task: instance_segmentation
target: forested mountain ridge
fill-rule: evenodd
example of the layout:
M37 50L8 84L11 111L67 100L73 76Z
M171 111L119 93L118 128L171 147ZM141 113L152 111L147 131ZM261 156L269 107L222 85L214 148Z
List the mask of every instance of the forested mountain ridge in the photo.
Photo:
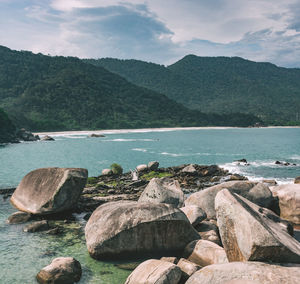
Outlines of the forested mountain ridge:
M5 143L14 141L16 137L15 133L16 131L16 129L14 125L10 119L9 119L7 114L0 108L0 143Z
M54 57L23 51L14 51L0 45L0 106L7 112L18 127L25 127L35 131L43 131L89 129L126 128L192 126L218 125L223 126L248 126L260 121L256 117L249 115L236 114L224 115L204 114L197 111L190 110L175 102L163 95L142 87L135 86L122 77L108 71L101 67L88 64L77 58L58 56Z
M134 60L123 60L108 58L85 61L105 68L124 77L134 84L160 92L190 108L206 112L229 113L238 112L255 114L268 124L300 124L300 69L279 67L270 63L259 63L236 57L201 57L193 55L188 55L172 65L165 67L161 65Z

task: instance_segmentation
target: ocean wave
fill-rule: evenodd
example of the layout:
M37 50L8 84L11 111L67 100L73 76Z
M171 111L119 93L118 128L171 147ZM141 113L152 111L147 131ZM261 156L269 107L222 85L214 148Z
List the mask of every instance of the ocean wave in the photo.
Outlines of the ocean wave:
M101 142L134 142L138 141L149 142L159 141L156 139L127 139L120 138L116 139L111 139L101 140Z
M186 154L180 154L172 153L164 152L159 153L162 155L172 156L173 157L177 157L186 156Z
M289 158L289 159L294 160L300 160L300 155L294 155Z
M145 152L147 152L147 149L141 148L134 148L130 150L134 151Z

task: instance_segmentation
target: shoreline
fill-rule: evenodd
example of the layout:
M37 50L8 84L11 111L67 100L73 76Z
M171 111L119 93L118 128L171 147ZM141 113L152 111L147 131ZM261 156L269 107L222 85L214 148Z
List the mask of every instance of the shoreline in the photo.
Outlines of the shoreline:
M76 130L44 132L33 132L34 135L42 135L63 136L80 135L101 134L117 134L136 133L159 132L183 131L196 130L216 130L239 129L276 129L281 128L285 129L296 128L300 128L300 126L277 126L255 127L220 127L222 126L216 127L212 127L209 126L205 127L185 127L163 128L152 128L130 129L117 129L95 130Z

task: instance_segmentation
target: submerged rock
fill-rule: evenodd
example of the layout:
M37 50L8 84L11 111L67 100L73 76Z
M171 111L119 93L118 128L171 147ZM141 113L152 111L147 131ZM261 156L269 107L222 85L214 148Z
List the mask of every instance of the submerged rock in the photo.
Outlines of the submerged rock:
M195 193L189 196L185 202L185 205L196 205L203 209L206 213L209 219L216 218L215 205L215 198L218 192L225 188L226 188L232 192L239 194L244 197L257 204L264 207L268 208L272 206L273 198L272 194L270 190L266 185L248 181L228 181L215 186L209 187L201 191Z
M181 271L179 267L172 263L154 259L150 259L140 264L128 277L125 284L175 284L179 283L181 276Z
M196 272L187 280L186 284L258 284L278 284L282 283L287 284L294 284L299 283L300 275L300 271L299 267L284 267L277 265L272 265L264 263L258 262L231 262L233 263L220 264L216 264L207 266Z
M37 274L36 278L39 283L44 284L51 284L49 283L58 284L72 284L79 281L81 277L82 271L80 263L76 259L72 257L60 257L54 259L51 264L45 267Z
M19 212L14 212L13 214L8 217L7 223L12 224L17 224L24 223L30 220L32 216L30 213L18 211Z
M129 259L147 255L153 256L156 255L167 255L171 253L181 253L186 245L193 240L201 238L191 225L184 213L170 205L164 204L145 203L130 201L122 201L120 202L109 202L99 207L94 211L86 225L85 230L85 234L88 251L92 257L97 259L110 258L117 258L124 257Z
M217 195L215 200L218 225L223 245L229 261L262 261L283 262L300 263L300 243L288 234L285 227L281 226L278 220L274 220L273 215L269 216L263 213L263 209L246 199L223 188Z
M161 179L157 178L153 178L149 183L141 195L138 201L141 202L164 203L171 204L176 207L181 207L184 202L184 194L180 187L178 181L172 179L164 178Z
M72 209L76 204L79 197L86 183L88 173L86 169L74 168L41 168L28 173L21 181L11 198L11 203L19 210L33 214L51 214Z
M95 138L106 137L104 135L100 134L93 133L87 136L91 138Z
M24 227L23 231L26 232L32 232L30 233L36 232L45 231L49 229L49 225L47 220L43 220L41 221L37 221L30 224Z

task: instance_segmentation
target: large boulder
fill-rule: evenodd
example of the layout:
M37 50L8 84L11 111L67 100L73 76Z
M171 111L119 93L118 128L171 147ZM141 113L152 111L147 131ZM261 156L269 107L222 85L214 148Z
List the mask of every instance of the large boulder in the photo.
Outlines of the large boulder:
M269 209L265 214L264 209L251 202L245 198L233 193L226 189L218 193L215 200L217 216L217 221L222 241L225 250L229 261L262 261L283 262L300 263L300 243L289 235L285 227L278 222L279 216L276 220Z
M181 269L182 273L181 279L180 283L185 283L188 278L194 273L200 269L202 268L198 265L190 261L183 258L181 258L177 264L177 266Z
M75 258L71 257L60 257L54 259L51 264L45 267L38 273L36 277L38 282L42 284L47 284L51 283L56 284L71 284L80 280L82 272L81 266L79 262Z
M86 169L76 168L42 168L30 172L24 177L14 192L11 198L11 203L17 208L22 211L34 214L51 214L72 209L76 204L85 185L87 180L88 173Z
M201 238L194 229L182 211L167 204L144 203L131 201L121 201L119 202L110 202L102 205L94 211L85 227L85 234L88 251L92 257L97 259L108 258L116 258L120 257L133 258L140 256L151 255L161 255L173 253L181 253L186 245L193 240Z
M208 265L220 263L227 263L228 261L224 248L223 248L216 244L212 242L205 240L197 240L192 242L187 245L184 251L183 256L190 261L203 267Z
M195 227L201 237L201 239L213 242L217 244L217 245L221 245L221 240L219 235L219 231L217 226L216 223L215 225L216 221L212 219L213 220L203 221Z
M125 284L175 284L179 283L182 274L180 268L174 264L160 260L150 259L140 264L128 277Z
M194 227L196 226L204 220L207 218L206 213L199 207L195 205L191 205L189 206L181 207L180 210L183 211L191 223Z
M277 186L271 188L272 191L274 196L278 197L279 201L280 213L280 217L289 221L295 224L300 224L300 184L286 184Z
M233 263L220 264L216 264L204 267L204 268L194 273L188 280L186 284L258 284L278 284L282 283L287 284L294 284L299 283L300 277L300 267L286 267L258 262L231 262Z
M196 205L202 208L206 213L208 219L216 218L215 205L215 198L218 192L225 188L244 197L257 204L263 207L269 208L272 206L273 200L272 193L269 188L265 184L261 183L259 184L255 182L245 181L229 181L224 183L207 188L201 191L195 193L191 195L187 198L185 202L185 206L190 205Z
M142 193L138 201L141 202L164 203L171 204L176 207L182 207L184 200L184 194L180 187L180 186L177 180L166 178L153 178L149 183Z

